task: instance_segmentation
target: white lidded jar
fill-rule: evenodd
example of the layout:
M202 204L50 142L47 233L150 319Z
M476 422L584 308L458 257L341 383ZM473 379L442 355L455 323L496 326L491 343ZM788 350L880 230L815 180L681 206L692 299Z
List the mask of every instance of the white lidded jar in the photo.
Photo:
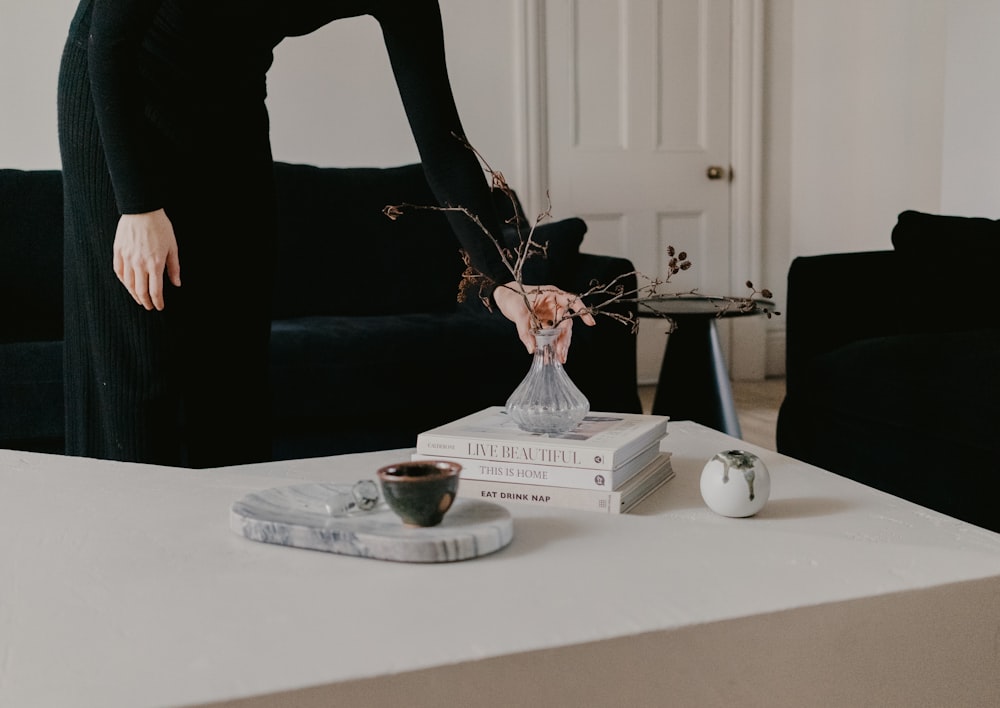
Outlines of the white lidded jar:
M706 463L701 474L700 485L702 497L709 508L718 514L729 517L745 517L754 515L762 509L768 500L770 493L770 475L764 463L755 454L739 450L729 450L717 454Z

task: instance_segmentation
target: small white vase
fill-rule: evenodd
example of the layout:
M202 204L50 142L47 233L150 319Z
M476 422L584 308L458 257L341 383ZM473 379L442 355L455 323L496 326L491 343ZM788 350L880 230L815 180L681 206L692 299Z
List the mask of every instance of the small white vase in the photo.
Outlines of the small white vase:
M758 513L767 502L770 494L770 475L764 463L754 454L739 450L730 450L716 454L704 467L700 479L700 486L702 497L709 508L718 514L729 517L747 517Z

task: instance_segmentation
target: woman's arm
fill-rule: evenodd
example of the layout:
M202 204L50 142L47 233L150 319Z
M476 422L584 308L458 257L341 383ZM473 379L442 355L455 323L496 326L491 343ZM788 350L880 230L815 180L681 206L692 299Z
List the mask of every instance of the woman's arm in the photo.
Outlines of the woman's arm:
M180 286L180 268L176 238L172 226L163 209L165 198L157 176L162 166L156 165L146 131L142 80L138 68L142 39L163 0L95 0L88 47L89 75L97 120L119 211L122 215L117 226L112 256L112 266L116 275L137 303L148 310L164 308L164 271L175 286Z
M437 0L410 0L403 2L389 1L370 3L376 9L371 13L380 23L396 82L430 187L441 206L460 206L475 214L495 238L501 239L501 227L483 171L476 156L456 137L464 134L451 89L446 65L443 32ZM507 282L511 277L496 248L478 227L461 214L449 213L448 218L462 246L469 254L474 267L497 283Z
M373 4L379 8L372 13L380 23L396 81L430 186L441 206L460 206L476 215L498 243L502 243L501 225L478 158L456 135L465 138L447 74L442 23L437 0L410 0L406 2L387 1ZM503 262L496 245L472 222L462 214L448 212L448 217L455 232L475 267L499 286L494 289L493 298L501 312L516 325L519 337L529 352L534 350L534 338L531 332L531 317L523 296L518 293L510 271ZM544 286L545 297L528 297L538 317L557 319L556 312L583 307L579 299L551 286ZM572 329L570 319L561 324L556 347L560 360L565 361ZM595 324L589 313L582 318L587 325Z
M158 170L146 137L146 128L144 116L144 92L138 68L142 39L163 0L95 0L88 47L89 77L98 124L119 210L123 214L151 212L164 206L163 190L157 178Z

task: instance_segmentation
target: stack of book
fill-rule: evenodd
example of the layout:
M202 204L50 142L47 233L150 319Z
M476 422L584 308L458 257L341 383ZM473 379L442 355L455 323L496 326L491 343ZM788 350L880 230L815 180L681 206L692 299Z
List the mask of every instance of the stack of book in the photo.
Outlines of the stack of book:
M666 434L667 416L592 412L573 430L557 436L524 432L507 416L503 407L495 406L419 434L413 459L445 459L462 464L458 496L498 501L590 510L607 513L625 513L673 476L669 452L660 451L660 443Z

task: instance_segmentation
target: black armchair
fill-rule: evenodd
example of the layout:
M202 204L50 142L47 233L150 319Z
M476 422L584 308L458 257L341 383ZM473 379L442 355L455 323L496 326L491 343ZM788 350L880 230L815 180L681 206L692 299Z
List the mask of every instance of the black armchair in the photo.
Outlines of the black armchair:
M822 255L795 259L789 271L786 314L787 340L787 393L777 420L778 451L974 524L1000 532L1000 319L992 302L993 273L1000 251L1000 221L930 215L910 211L902 213L892 235L894 250Z

